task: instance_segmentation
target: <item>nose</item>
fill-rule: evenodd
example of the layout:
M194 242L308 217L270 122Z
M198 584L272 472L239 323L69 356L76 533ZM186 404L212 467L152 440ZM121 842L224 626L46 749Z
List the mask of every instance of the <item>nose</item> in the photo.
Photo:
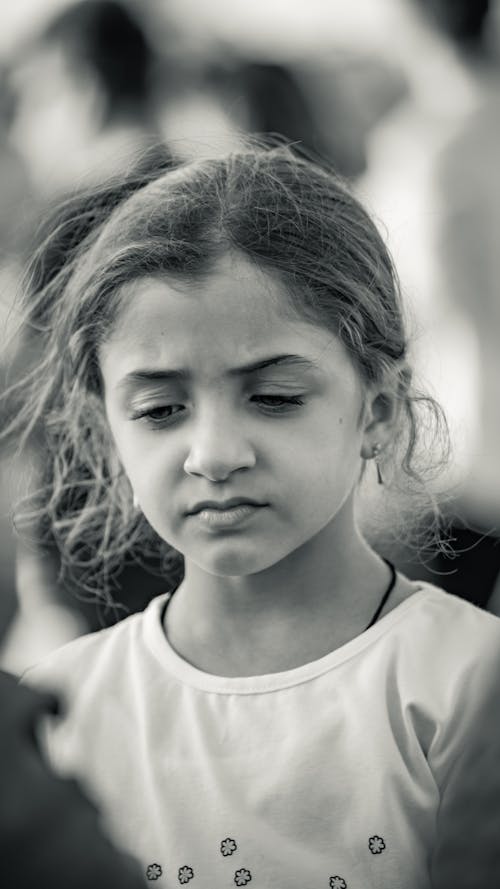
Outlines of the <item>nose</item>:
M243 430L235 417L218 410L203 415L192 427L192 440L187 458L184 463L184 471L189 475L202 476L213 482L224 481L234 472L252 468L256 462L255 452Z

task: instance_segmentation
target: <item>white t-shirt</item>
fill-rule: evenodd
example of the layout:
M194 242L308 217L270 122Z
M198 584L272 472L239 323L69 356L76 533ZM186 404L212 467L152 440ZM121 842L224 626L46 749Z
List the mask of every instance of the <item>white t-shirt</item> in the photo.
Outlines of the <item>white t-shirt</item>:
M73 641L49 656L25 676L27 683L59 690L67 701L67 713L45 732L49 758L59 771L76 774L100 807L109 832L117 842L142 862L144 875L160 888L191 884L192 889L222 889L248 885L264 889L427 889L440 798L491 673L499 665L500 627L499 619L427 583L358 637L324 657L291 670L267 675L227 678L205 673L186 662L170 646L162 628L162 615L168 596L155 597L143 613L135 614L115 626Z

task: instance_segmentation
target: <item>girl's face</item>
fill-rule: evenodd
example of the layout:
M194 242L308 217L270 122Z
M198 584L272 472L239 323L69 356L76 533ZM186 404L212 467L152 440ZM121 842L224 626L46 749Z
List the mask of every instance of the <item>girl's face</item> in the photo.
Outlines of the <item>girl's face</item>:
M360 472L360 453L367 436L359 420L362 403L361 381L341 341L327 330L293 317L283 283L238 254L227 254L203 281L188 284L168 278L142 278L126 286L121 314L100 355L108 420L121 460L143 513L159 535L199 567L215 575L246 575L261 571L279 562L332 523L340 523Z

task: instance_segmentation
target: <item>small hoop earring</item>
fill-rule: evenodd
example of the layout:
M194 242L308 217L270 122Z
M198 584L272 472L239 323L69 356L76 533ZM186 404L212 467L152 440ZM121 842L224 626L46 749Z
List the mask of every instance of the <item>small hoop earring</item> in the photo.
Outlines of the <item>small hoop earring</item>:
M377 472L377 480L378 484L383 485L383 480L381 472L380 465L378 459L377 459L381 451L381 446L379 442L375 442L372 447L372 456L375 460Z

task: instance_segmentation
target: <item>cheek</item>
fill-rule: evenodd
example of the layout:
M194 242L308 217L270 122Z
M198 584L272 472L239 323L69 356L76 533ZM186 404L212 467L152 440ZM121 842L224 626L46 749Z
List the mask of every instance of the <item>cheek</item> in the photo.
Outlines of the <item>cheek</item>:
M110 410L108 414L108 422L115 445L118 458L140 503L145 505L150 501L154 501L154 496L162 495L165 500L164 485L173 472L171 450L166 447L161 434L152 433L140 428L138 421L130 421L116 420Z
M116 450L117 457L135 491L136 486L138 471L140 467L140 462L137 457L133 441L126 433L126 430L119 424L114 423L108 414L109 427Z
M168 540L171 535L177 531L183 510L186 506L183 483L185 475L183 469L183 460L179 449L165 443L160 432L157 440L151 442L150 437L141 444L128 445L123 454L123 465L139 503L140 507L146 518L159 535Z
M149 441L141 441L140 436L137 441L133 443L128 442L126 446L122 446L121 451L122 463L131 483L139 497L154 501L155 497L165 499L165 489L170 487L179 474L179 464L182 468L172 449L160 444L153 444Z
M311 504L334 504L337 499L342 499L355 485L360 469L361 436L352 422L345 421L328 427L318 425L312 430L312 434L301 440L297 436L289 437L286 446L281 453L279 471L288 481L290 494L298 501L302 500L305 508L311 508Z

